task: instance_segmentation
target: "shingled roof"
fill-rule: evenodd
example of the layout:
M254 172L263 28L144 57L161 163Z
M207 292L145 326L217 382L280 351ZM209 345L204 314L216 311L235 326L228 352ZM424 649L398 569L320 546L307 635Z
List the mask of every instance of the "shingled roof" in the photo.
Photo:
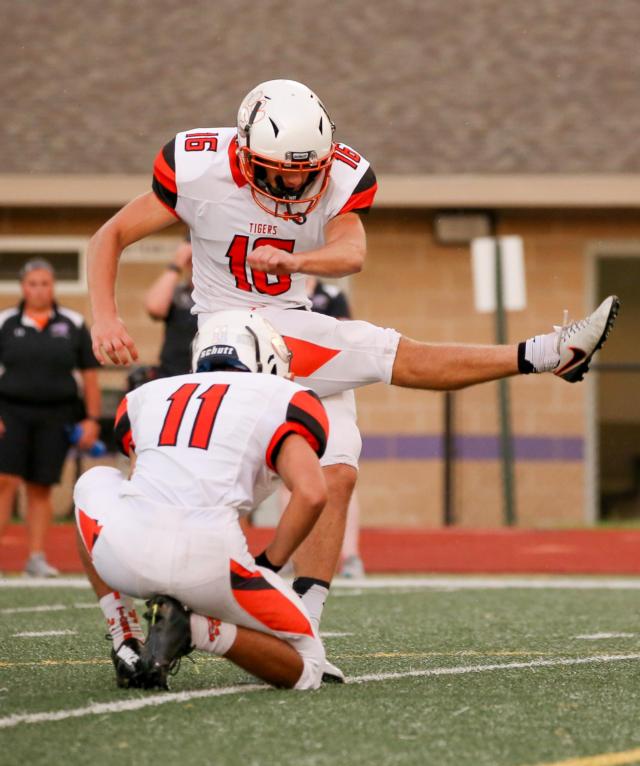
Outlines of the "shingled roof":
M505 173L640 173L640 14L636 0L373 0L235 0L190 0L185 4L164 0L37 0L3 4L4 39L0 55L4 97L0 133L0 173L146 173L159 147L177 131L196 126L233 124L239 99L258 81L285 76L308 83L324 100L338 126L338 138L359 148L381 173L408 174Z

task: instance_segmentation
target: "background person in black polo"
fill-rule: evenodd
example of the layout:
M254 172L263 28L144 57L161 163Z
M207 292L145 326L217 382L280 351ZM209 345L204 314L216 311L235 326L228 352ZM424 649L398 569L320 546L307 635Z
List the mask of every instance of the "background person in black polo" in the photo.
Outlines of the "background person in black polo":
M96 369L99 365L92 354L90 337L81 315L57 305L54 298L54 269L46 260L36 259L26 263L20 273L20 283L23 299L17 307L0 312L0 360L3 370L0 380L0 537L9 522L16 490L21 480L26 483L29 556L24 572L33 576L55 576L59 572L46 561L44 553L45 536L52 517L51 487L58 482L69 445L67 428L80 421L82 435L77 444L78 449L89 449L99 436L100 394ZM79 369L83 382L83 402L73 372Z
M171 262L155 280L146 293L144 305L148 315L155 320L162 320L165 324L163 341L158 365L145 365L134 368L127 378L128 390L132 390L156 378L185 374L191 372L191 343L197 331L197 317L190 312L194 304L191 296L193 288L191 277L192 247L188 235L186 240L179 245Z
M197 317L190 312L194 304L191 295L193 288L191 277L192 247L188 238L178 246L172 262L155 281L148 290L145 296L145 309L152 319L165 321L165 330L157 376L164 377L189 373L191 369L191 343L197 330Z

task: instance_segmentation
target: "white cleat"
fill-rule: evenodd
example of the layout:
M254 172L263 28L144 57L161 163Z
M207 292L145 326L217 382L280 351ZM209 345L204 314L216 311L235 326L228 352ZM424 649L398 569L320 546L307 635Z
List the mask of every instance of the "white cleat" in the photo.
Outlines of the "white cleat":
M59 571L54 567L48 563L43 553L35 553L30 556L25 566L24 573L26 576L42 578L53 578L59 576Z
M608 296L594 312L584 319L567 323L566 311L563 326L554 328L557 334L557 351L560 357L557 367L553 370L554 374L571 383L581 381L588 370L590 362L595 352L602 347L615 322L619 310L620 302L617 296Z
M346 578L353 578L357 579L365 576L364 565L362 559L357 555L353 554L346 557L339 572L339 576Z
M339 683L341 684L345 683L345 675L339 668L325 659L325 663L322 678L323 683Z

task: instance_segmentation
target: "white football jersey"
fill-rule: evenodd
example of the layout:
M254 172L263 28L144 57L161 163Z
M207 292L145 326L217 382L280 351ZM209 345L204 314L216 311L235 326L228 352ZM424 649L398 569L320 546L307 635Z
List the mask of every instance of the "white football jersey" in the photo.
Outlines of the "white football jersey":
M366 211L372 204L377 188L375 176L367 160L346 145L338 144L327 190L302 224L276 217L261 208L253 199L250 186L240 171L237 159L237 132L235 128L205 128L181 132L159 152L154 165L153 189L158 199L190 227L193 252L194 313L208 313L233 308L272 306L287 308L311 305L305 291L305 274L273 276L249 269L246 256L256 247L267 244L293 253L309 251L324 244L324 230L327 223L336 216L353 211Z
M249 512L274 489L276 457L286 437L293 433L302 434L320 457L324 453L328 432L328 420L324 409L315 393L283 378L263 374L235 372L191 373L155 380L127 394L116 413L115 432L120 449L127 455L134 449L136 456L135 470L127 488L127 494L140 494L157 503L190 508L200 508L218 521L237 520L237 515Z

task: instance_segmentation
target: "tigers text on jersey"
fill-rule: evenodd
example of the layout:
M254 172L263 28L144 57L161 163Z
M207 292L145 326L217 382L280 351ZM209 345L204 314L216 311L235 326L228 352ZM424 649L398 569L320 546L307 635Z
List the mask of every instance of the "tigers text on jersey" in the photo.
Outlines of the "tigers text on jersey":
M241 173L237 160L237 132L235 128L206 128L181 132L158 153L154 165L153 190L159 200L190 227L193 252L194 313L207 313L232 308L267 306L293 307L310 305L305 289L305 275L299 274L275 276L250 269L246 263L249 251L266 244L292 253L309 251L324 244L324 228L329 221L338 215L353 211L365 212L372 204L377 188L375 176L367 160L346 145L339 144L332 165L328 187L315 209L311 211L303 224L277 217L261 209L253 199L250 186Z
M314 393L282 378L263 374L235 372L214 372L184 375L152 381L126 395L116 413L115 434L120 447L126 455L133 448L136 454L135 470L126 490L127 494L140 494L159 504L202 510L212 516L212 522L236 521L238 514L249 512L273 490L277 456L284 441L291 433L303 436L320 457L324 453L328 431L328 421L324 408Z

